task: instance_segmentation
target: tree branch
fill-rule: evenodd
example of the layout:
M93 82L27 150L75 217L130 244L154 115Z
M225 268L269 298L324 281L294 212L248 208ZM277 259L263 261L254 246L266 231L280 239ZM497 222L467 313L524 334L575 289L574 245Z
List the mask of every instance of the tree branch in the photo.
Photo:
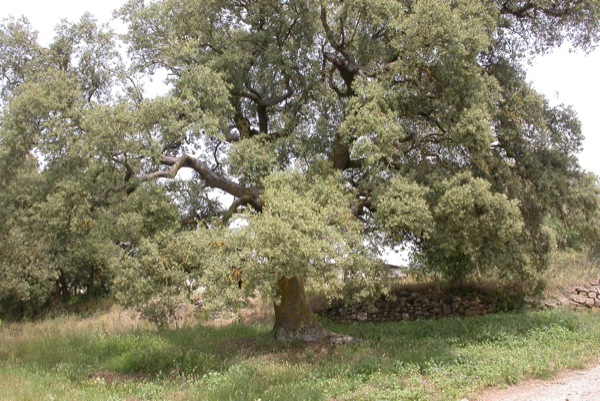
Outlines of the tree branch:
M136 179L140 182L155 180L161 178L167 178L171 179L175 177L180 169L185 167L190 168L197 172L204 181L207 187L220 189L229 194L235 197L246 200L246 203L250 204L259 212L262 208L262 203L259 198L259 189L253 187L247 188L229 179L220 175L211 169L202 161L188 155L177 157L163 155L161 159L161 164L171 167L167 170L156 171L148 174L139 175Z
M255 90L249 89L249 91L234 91L233 95L243 97L253 101L258 105L267 107L276 105L286 100L294 95L294 91L288 83L286 92L284 94L277 96L273 96L266 98L264 98L257 92Z
M340 43L336 42L332 31L327 21L326 10L324 4L321 7L321 16L320 16L325 35L329 43L341 56L335 53L329 52L323 52L324 59L331 63L340 74L346 85L346 92L342 93L333 83L332 77L332 73L329 74L329 85L339 96L344 97L351 96L353 93L352 86L355 76L361 72L361 71L355 59L345 47L345 37L343 27L341 32L342 38Z
M252 204L253 200L251 196L244 196L246 197L237 198L234 200L228 209L223 215L222 220L224 224L227 224L232 216L238 211L239 207L249 204Z

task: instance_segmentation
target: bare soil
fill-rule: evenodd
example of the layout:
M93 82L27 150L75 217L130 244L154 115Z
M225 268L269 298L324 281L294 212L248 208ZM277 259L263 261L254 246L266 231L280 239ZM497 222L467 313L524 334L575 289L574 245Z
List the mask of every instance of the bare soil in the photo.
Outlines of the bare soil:
M504 389L490 389L476 397L472 398L471 401L600 401L600 366L595 367L587 370L566 372L549 381L534 380L522 383L516 386Z

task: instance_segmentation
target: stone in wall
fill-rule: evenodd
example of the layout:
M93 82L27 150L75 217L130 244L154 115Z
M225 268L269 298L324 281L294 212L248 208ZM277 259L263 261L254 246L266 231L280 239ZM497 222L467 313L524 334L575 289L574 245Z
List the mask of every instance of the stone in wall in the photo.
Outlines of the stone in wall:
M427 319L436 319L448 317L461 317L481 315L494 312L498 310L492 301L476 294L468 295L458 295L445 292L431 287L419 290L409 289L397 289L388 297L382 297L369 303L347 305L341 300L320 312L320 314L337 321L350 321L373 322ZM590 310L600 312L600 282L590 282L590 286L576 288L569 297L562 297L548 300L544 303L547 308L570 307L575 309Z
M373 322L426 319L437 319L447 317L460 317L481 315L494 311L493 307L487 304L479 297L475 295L466 297L448 294L432 288L421 291L413 291L399 290L388 297L382 297L369 303L346 305L341 300L319 313L333 320L342 321L368 321Z
M569 299L572 307L576 309L579 308L584 308L597 310L600 309L600 289L598 285L591 283L593 286L589 288L585 287L577 287L572 293Z

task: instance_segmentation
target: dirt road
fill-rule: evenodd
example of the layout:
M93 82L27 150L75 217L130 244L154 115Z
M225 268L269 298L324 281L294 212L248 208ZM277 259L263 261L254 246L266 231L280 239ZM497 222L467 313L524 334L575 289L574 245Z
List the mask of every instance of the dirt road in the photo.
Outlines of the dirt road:
M489 390L482 394L469 400L472 401L600 401L600 366L588 370L568 372L560 375L549 381L542 381L538 380L526 382L516 386L505 389L500 389Z

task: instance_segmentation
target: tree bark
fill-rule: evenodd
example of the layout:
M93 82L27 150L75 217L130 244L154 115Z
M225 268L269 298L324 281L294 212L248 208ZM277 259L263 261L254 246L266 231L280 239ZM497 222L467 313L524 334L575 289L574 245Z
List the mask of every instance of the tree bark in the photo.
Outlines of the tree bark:
M91 266L89 273L86 291L86 294L88 298L93 298L97 295L96 292L96 277L97 273L95 268Z
M280 278L278 282L278 290L279 302L274 304L275 316L275 321L273 329L273 335L277 341L295 341L311 342L327 340L333 343L347 343L353 341L352 337L333 333L323 328L316 318L309 305L305 292L303 280L297 276Z
M281 277L278 282L278 292L279 302L274 304L275 316L275 322L273 330L273 334L278 341L289 341L293 340L312 341L319 341L323 336L324 330L318 322L308 303L305 292L303 280L296 276L292 277Z

